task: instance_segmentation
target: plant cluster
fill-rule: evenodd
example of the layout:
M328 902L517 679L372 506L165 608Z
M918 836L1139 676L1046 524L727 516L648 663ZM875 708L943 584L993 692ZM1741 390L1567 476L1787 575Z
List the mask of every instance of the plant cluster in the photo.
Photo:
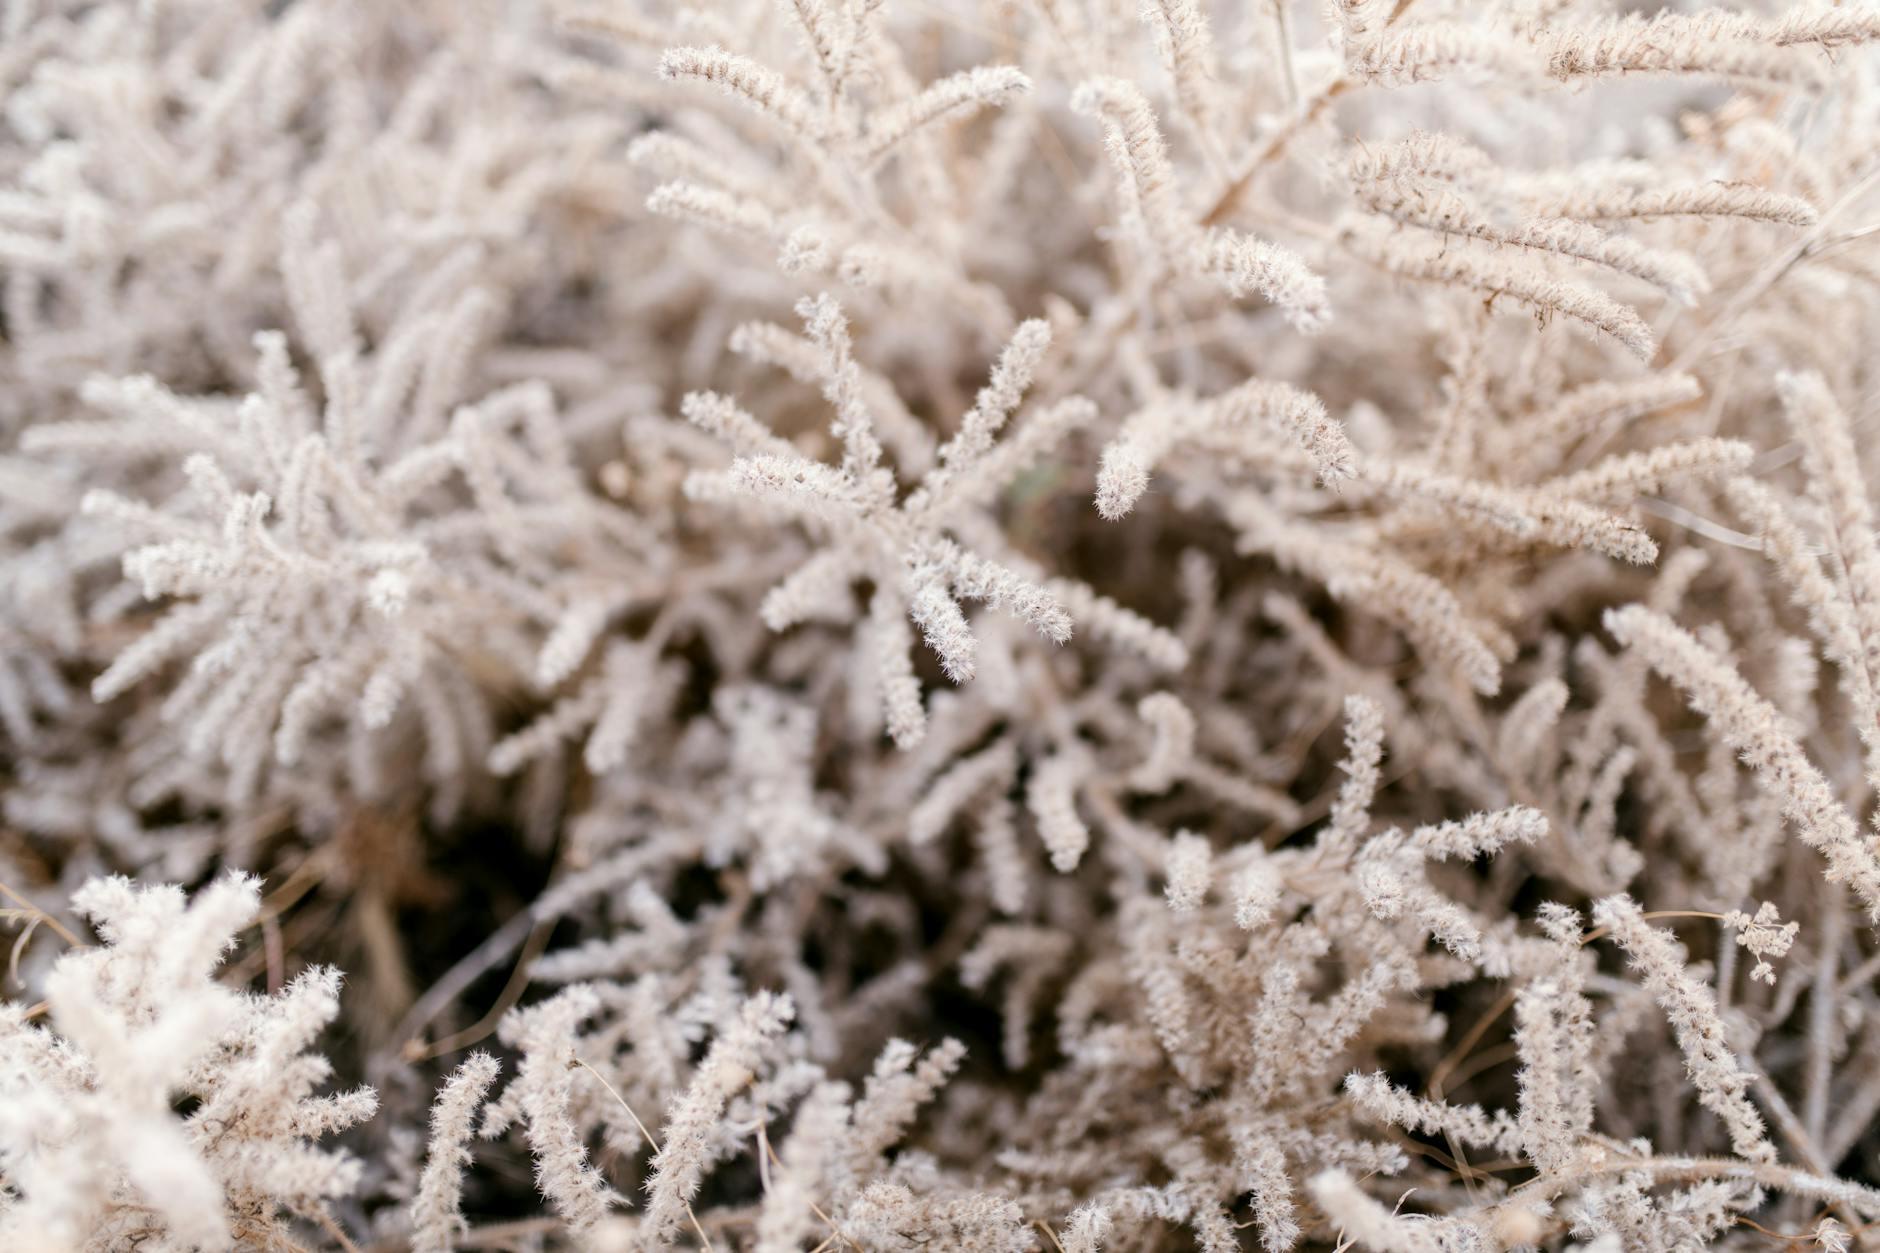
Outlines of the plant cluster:
M400 0L10 0L0 13L0 913L14 933L0 1010L0 1248L26 1250L554 1250L1491 1253L1880 1248L1880 552L1871 425L1880 408L1880 9L1870 0L1640 10L1595 0Z

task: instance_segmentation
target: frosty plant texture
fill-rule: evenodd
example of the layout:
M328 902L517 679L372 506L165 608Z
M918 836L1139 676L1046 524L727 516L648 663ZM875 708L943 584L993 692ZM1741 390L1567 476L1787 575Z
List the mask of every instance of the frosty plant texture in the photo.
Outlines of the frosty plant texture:
M1880 8L1871 0L1637 6L1593 0L0 0L0 1251L856 1253L1462 1253L1880 1249L1880 354Z

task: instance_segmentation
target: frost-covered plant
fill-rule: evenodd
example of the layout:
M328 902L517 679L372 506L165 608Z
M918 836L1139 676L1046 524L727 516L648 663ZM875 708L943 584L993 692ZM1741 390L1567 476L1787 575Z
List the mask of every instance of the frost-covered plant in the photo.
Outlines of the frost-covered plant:
M330 967L309 969L272 997L236 992L212 977L238 932L253 921L261 903L254 879L232 875L202 890L191 902L175 887L141 887L123 878L95 879L74 896L71 907L96 925L101 943L62 955L45 979L47 1026L8 1005L0 1024L0 1167L0 1234L10 1247L53 1250L128 1247L207 1249L265 1246L288 1238L295 1218L332 1225L328 1202L353 1190L361 1163L343 1151L320 1148L316 1142L373 1115L378 1101L370 1088L316 1096L332 1068L311 1046L340 1012L340 973Z
M21 0L0 11L0 920L16 930L0 1017L0 1245L19 1248L1027 1250L1863 1248L1879 1224L1880 540L1873 516L1880 14L1869 1L1638 9L1597 0L997 0L410 0Z

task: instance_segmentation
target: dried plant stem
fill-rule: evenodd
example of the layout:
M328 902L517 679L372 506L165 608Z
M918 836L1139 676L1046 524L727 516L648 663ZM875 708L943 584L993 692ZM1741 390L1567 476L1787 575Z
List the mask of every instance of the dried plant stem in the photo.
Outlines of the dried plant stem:
M553 929L553 920L538 920L526 909L514 916L449 971L411 1006L391 1038L400 1041L399 1056L409 1061L432 1057L471 1045L489 1034L495 1022L527 985L529 963L539 955ZM497 1008L472 1027L437 1042L424 1042L419 1036L427 1024L452 1004L471 983L502 961L520 945L524 950L497 1001Z
M1880 178L1880 162L1875 162L1850 185L1833 204L1823 211L1815 225L1759 271L1734 293L1725 307L1706 322L1695 336L1684 344L1664 369L1675 372L1690 367L1718 334L1732 328L1737 320L1797 265L1812 255L1811 250L1823 237L1837 214L1860 199Z
M1821 1145L1826 1134L1834 1066L1836 1019L1841 1003L1838 995L1840 952L1846 928L1846 893L1839 884L1825 883L1821 887L1822 903L1815 929L1817 955L1811 992L1808 1025L1808 1054L1803 1105L1803 1122L1810 1144Z
M808 1202L811 1210L823 1223L831 1229L832 1235L817 1247L826 1247L830 1240L839 1239L848 1244L859 1253L864 1253L863 1248L844 1232L841 1226L822 1209L814 1200ZM761 1144L770 1164L782 1170L783 1164L766 1136L761 1137Z
M69 947L84 947L83 941L73 932L55 917L43 910L2 882L0 882L0 893L15 902L20 909L33 917L35 923L42 923L62 939Z
M570 1065L582 1069L591 1075L628 1114L648 1144L656 1154L661 1151L657 1140L625 1099L608 1080L584 1060L577 1057L570 1060ZM705 1253L712 1253L713 1245L689 1203L684 1208Z
M1284 153L1290 142L1303 130L1317 121L1338 97L1358 84L1342 75L1316 92L1301 105L1296 105L1291 118L1282 124L1253 155L1244 161L1238 171L1202 216L1200 222L1204 228L1224 224L1233 214L1261 171Z

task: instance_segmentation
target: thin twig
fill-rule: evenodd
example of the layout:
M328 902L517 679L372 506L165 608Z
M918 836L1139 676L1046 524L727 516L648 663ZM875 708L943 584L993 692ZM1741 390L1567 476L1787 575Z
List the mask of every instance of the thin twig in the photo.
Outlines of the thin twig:
M813 1212L832 1229L833 1234L831 1239L839 1238L861 1253L866 1253L862 1246L851 1237L826 1213L811 1199L809 1205ZM766 1138L764 1145L769 1154L771 1160L779 1169L783 1168L781 1161ZM829 1241L825 1240L821 1247L826 1247Z
M378 1083L400 1060L411 1060L404 1050L412 1046L422 1047L420 1038L426 1027L480 977L503 960L527 939L536 924L532 912L526 908L513 916L452 967L415 1002L388 1037L399 1046L396 1051L381 1054L374 1058L371 1070Z
M340 1245L344 1253L362 1253L358 1245L352 1241L334 1217L321 1204L303 1212Z
M1824 900L1817 941L1817 959L1810 1004L1802 1118L1810 1143L1818 1146L1825 1137L1834 1069L1833 1048L1836 1020L1840 1004L1838 979L1845 910L1842 886L1836 882L1822 884Z
M529 933L510 977L496 1001L481 1019L471 1026L427 1045L415 1038L409 1038L403 1048L405 1058L413 1062L425 1060L462 1049L483 1039L493 1032L504 1014L515 1004L528 984L530 967L546 945L554 923L550 920L536 923Z
M1880 177L1880 163L1876 163L1850 186L1836 201L1821 213L1815 227L1737 290L1719 314L1701 328L1696 336L1682 348L1665 368L1669 373L1686 368L1721 330L1725 329L1800 262L1812 255L1836 213L1855 201Z
M657 1140L625 1099L601 1073L579 1057L572 1059L570 1065L587 1070L627 1112L656 1155L662 1151ZM688 1201L684 1207L705 1253L713 1253L713 1245Z
M9 887L4 882L0 882L0 892L15 902L23 909L36 916L72 947L86 947L83 941L55 917Z
M1288 8L1289 0L1272 0L1276 29L1276 40L1279 46L1283 80L1286 90L1286 99L1289 108L1296 108L1300 97L1300 92L1293 51L1291 23Z
M472 1229L459 1238L456 1246L460 1249L480 1249L505 1247L522 1238L545 1234L558 1230L561 1226L560 1220L552 1218L532 1218L492 1224Z
M1317 119L1334 100L1354 85L1352 80L1340 77L1318 92L1299 109L1242 167L1240 171L1223 190L1201 219L1203 227L1218 225L1230 215L1259 172L1282 153L1297 134Z

